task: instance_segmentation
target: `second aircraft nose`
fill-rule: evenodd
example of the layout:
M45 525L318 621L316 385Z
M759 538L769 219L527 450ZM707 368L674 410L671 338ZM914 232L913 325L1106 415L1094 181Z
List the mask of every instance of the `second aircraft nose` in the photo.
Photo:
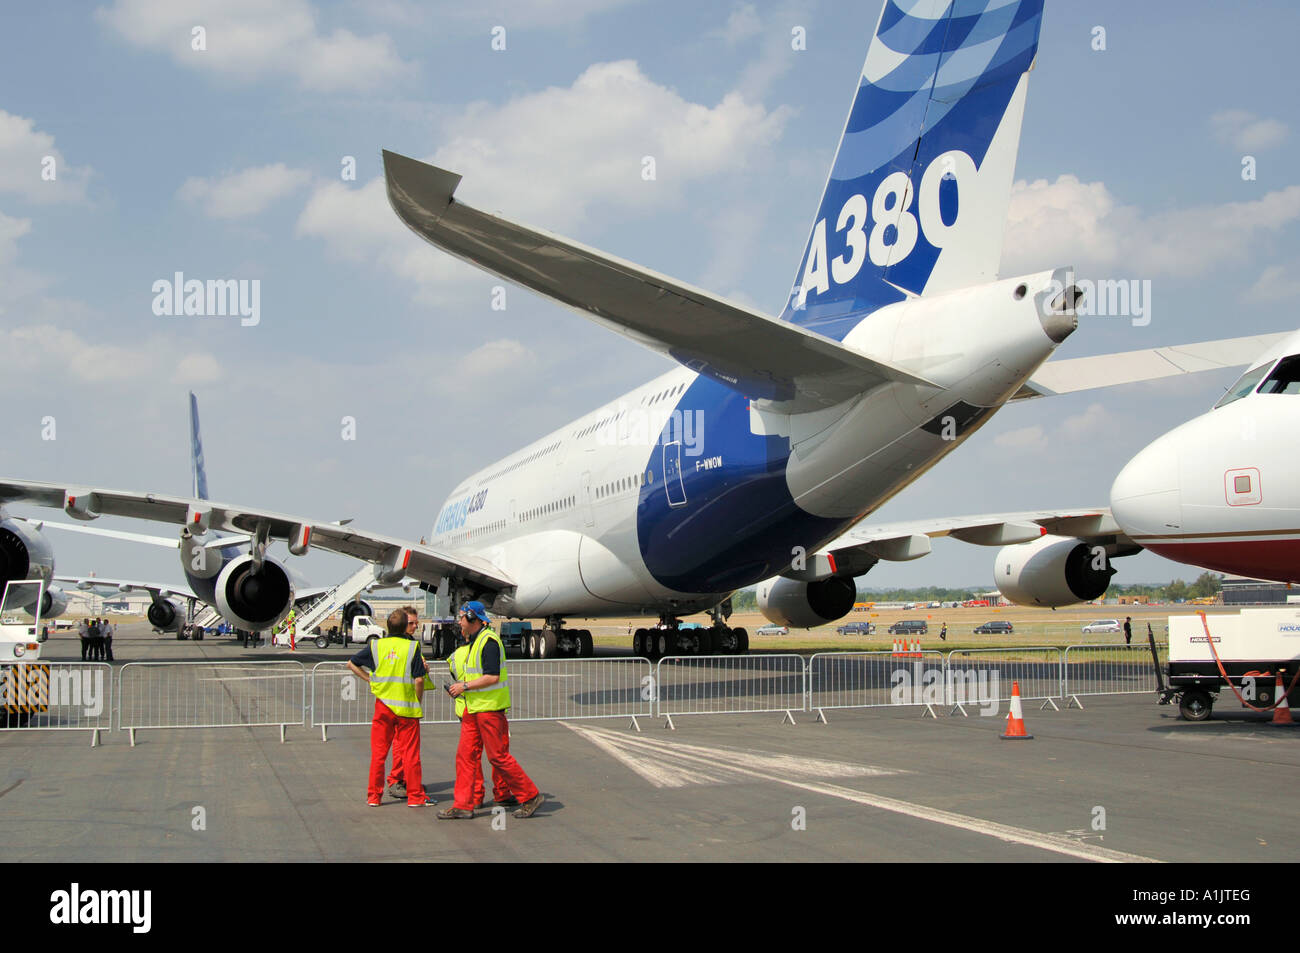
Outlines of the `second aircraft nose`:
M1129 536L1156 536L1177 533L1181 525L1180 459L1178 443L1165 434L1134 456L1118 475L1111 488L1110 501L1113 516Z

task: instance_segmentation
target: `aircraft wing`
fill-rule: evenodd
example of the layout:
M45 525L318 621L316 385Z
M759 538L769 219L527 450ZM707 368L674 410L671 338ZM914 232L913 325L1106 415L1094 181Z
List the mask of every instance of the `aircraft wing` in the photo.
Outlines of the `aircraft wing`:
M201 601L187 586L128 580L111 579L97 576L71 576L57 575L53 577L56 582L70 584L78 590L106 592L110 590L119 592L144 591L149 593L152 597L166 599L172 596Z
M1281 332L1093 356L1049 361L1040 367L1011 399L1018 400L1073 392L1250 364L1266 350L1293 332Z
M407 576L436 588L448 576L485 591L496 592L514 587L514 580L489 562L472 557L451 557L419 543L368 532L334 522L317 522L300 517L206 500L60 484L20 481L0 481L0 503L23 502L63 509L75 518L88 521L102 515L120 516L186 526L200 515L209 529L254 535L265 532L266 538L287 540L334 552L376 564L380 573L396 582Z
M863 356L835 341L563 237L479 211L452 198L462 176L385 150L383 156L389 200L397 215L414 232L437 247L484 270L564 304L592 320L756 400L786 401L789 412L835 405L887 380L937 386L907 370Z
M814 577L838 573L858 575L867 572L878 560L903 561L923 557L931 552L930 539L950 536L975 545L1000 546L1029 542L1044 535L1075 537L1087 542L1116 544L1123 550L1136 552L1138 548L1124 533L1106 507L1098 507L954 517L855 527L819 550L807 572ZM803 578L799 572L785 574L795 578Z
M21 518L38 530L49 529L76 532L103 537L149 544L178 550L180 543L179 537L160 537L126 531L104 529L79 525Z

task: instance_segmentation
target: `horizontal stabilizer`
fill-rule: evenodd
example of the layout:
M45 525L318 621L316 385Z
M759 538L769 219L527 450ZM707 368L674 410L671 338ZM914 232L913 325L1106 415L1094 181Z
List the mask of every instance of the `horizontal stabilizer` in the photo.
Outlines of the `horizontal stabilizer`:
M936 386L904 369L868 357L824 337L571 240L488 214L456 201L453 196L461 176L386 150L383 155L389 202L405 224L431 244L486 271L564 304L602 325L754 399L779 403L786 413L836 405L888 380Z

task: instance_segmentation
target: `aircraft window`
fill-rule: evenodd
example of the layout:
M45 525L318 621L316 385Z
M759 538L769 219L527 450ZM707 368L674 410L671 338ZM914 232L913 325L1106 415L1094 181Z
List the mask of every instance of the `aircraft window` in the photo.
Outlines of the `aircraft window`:
M1282 358L1260 387L1257 393L1266 394L1300 394L1300 354Z
M1222 407L1250 394L1271 365L1265 364L1246 372L1214 406L1216 408Z

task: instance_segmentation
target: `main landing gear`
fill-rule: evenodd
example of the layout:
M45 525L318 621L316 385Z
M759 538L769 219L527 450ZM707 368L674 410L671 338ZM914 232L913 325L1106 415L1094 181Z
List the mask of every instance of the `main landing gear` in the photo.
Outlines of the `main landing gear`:
M632 655L654 661L667 656L745 654L748 649L748 632L743 628L732 628L726 625L720 615L715 614L713 624L707 628L702 627L682 628L679 618L663 615L658 626L636 629L632 639Z
M534 659L546 659L566 657L577 658L589 658L594 656L594 646L592 636L589 630L567 629L563 627L563 619L555 616L547 620L547 628L532 631L524 634L522 638L523 657Z

